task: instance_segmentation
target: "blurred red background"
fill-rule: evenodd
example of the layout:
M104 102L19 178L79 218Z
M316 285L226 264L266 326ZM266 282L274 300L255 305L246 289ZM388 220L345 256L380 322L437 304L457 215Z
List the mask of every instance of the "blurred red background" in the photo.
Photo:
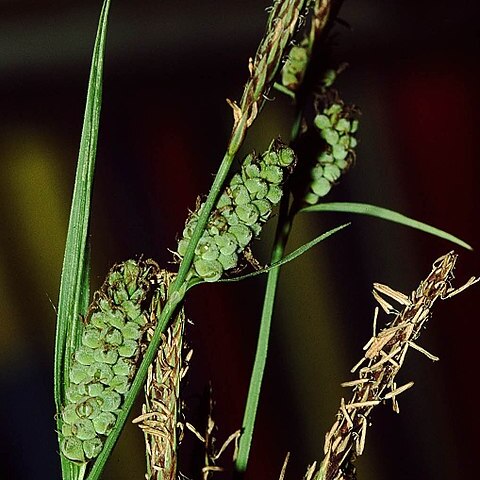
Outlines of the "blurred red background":
M101 1L6 1L0 2L0 386L0 423L3 427L1 479L60 478L54 422L52 371L55 313L73 177L81 129L90 58ZM104 94L91 229L93 284L97 288L112 264L142 253L173 269L170 251L198 194L207 193L227 140L233 119L224 98L239 98L248 73L247 63L264 31L266 1L117 1L112 4L106 56ZM479 53L478 8L474 2L414 1L379 2L361 0L345 3L340 15L352 27L337 26L335 57L351 65L338 82L345 101L356 103L363 111L356 165L329 199L372 203L391 208L455 234L474 246L475 252L459 251L458 284L480 273L478 210L479 150L477 136ZM361 347L370 336L374 302L369 291L376 280L408 294L429 271L432 261L454 247L444 241L376 219L354 217L350 228L283 269L248 479L278 477L286 451L292 452L287 478L301 478L308 463L322 458L324 434L332 423L349 370L361 356ZM413 351L401 375L404 382L415 381L415 387L400 398L400 416L384 406L373 416L364 457L358 462L359 478L398 480L427 478L450 479L476 478L477 429L475 381L478 333L478 286L438 306L420 343L442 359L435 364ZM186 389L187 417L200 428L208 381L213 384L220 443L240 425L255 346L264 277L239 284L202 286L192 292L186 308L193 322L187 333L195 354ZM103 478L143 478L142 436L131 426L122 438ZM247 140L247 147L263 148L279 133L287 137L292 113L287 100L269 103ZM291 240L292 248L351 218L347 215L324 214L299 216ZM191 478L199 478L198 465L184 455L182 471ZM268 261L269 233L254 249L262 261ZM188 447L199 454L200 444Z

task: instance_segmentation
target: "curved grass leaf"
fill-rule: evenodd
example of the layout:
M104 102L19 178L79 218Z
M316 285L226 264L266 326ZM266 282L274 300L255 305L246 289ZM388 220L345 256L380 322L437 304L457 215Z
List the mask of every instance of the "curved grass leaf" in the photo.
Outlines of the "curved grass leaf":
M241 477L246 470L253 436L253 434L267 356L271 323L278 280L281 266L293 260L304 253L317 244L351 224L347 223L331 230L319 236L283 257L283 253L288 235L281 235L276 240L272 255L272 259L281 258L270 266L251 274L223 281L236 281L255 276L262 273L268 272L268 278L265 293L255 358L251 376L242 425L242 434L240 438L238 453L235 462L235 470ZM290 231L291 223L287 219L287 231Z
M61 431L61 417L60 413L69 379L68 374L73 351L78 344L81 333L81 316L88 306L89 292L89 254L87 244L92 190L101 106L103 65L108 15L110 0L105 0L102 6L92 59L81 139L65 249L61 278L55 339L54 380L54 395L57 413L57 430ZM62 479L69 480L83 478L84 469L61 456L62 468Z
M439 229L405 216L397 212L373 205L361 203L337 202L335 203L325 203L307 207L301 209L300 212L319 212L323 211L332 212L339 212L361 214L379 218L410 227L438 237L449 241L469 250L474 250L471 246L459 238Z
M332 229L308 242L282 258L282 259L254 272L244 275L226 279L219 280L217 283L228 283L235 282L251 278L268 272L274 269L282 266L294 260L306 252L319 243L336 233L350 225L351 223L349 222ZM199 282L191 285L191 286L198 285L198 283L208 283L206 282Z

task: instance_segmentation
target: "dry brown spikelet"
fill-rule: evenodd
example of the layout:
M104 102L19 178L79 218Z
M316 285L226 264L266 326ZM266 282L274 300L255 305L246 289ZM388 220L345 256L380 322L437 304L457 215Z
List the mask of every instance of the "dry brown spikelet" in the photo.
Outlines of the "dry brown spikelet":
M182 308L164 335L162 343L154 362L149 366L145 390L145 402L142 408L142 415L133 420L143 431L145 438L147 461L147 472L145 476L146 480L175 480L177 476L177 450L183 429L183 425L180 419L180 402L179 397L180 383L186 372L191 352L186 355L186 361L182 363L183 338L185 322L185 316ZM163 269L158 276L158 304L160 312L166 301L168 287L173 280L175 275ZM151 341L156 325L156 316L152 316L152 320L147 331L147 341Z
M397 396L412 386L413 381L398 387L395 381L395 377L403 364L407 351L411 347L423 353L432 360L439 359L415 343L423 327L431 315L431 307L437 299L446 299L464 290L479 280L472 277L466 284L458 289L452 288L453 270L458 256L451 252L434 261L432 271L428 276L409 297L382 284L374 284L374 296L386 314L394 314L395 318L388 327L376 333L377 307L374 319L374 334L364 347L365 353L360 362L352 369L352 373L358 371L358 379L342 383L343 387L353 387L353 393L348 403L342 398L335 422L325 438L324 452L325 456L319 470L315 476L315 480L347 480L356 478L353 463L357 456L361 455L364 449L367 429L371 412L374 406L391 399L394 411L399 412ZM402 308L399 312L380 295L386 296L400 304Z

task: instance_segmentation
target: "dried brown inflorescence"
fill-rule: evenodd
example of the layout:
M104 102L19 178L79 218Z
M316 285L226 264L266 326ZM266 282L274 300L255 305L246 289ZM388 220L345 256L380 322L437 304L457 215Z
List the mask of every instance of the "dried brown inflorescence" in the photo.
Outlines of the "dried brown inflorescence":
M365 353L360 362L352 369L352 373L358 371L358 378L341 385L353 388L353 393L348 403L342 398L336 421L330 430L326 435L324 449L325 456L319 470L315 475L315 480L345 480L355 478L354 460L363 453L370 414L374 407L388 400L392 401L394 411L399 412L397 396L412 386L412 381L398 388L395 379L404 362L407 351L411 348L418 350L432 360L439 360L415 343L431 314L431 308L437 299L448 299L479 280L472 277L462 288L454 289L451 285L457 255L451 252L433 262L433 270L428 276L409 297L382 284L374 284L373 293L381 308L388 314L392 314L396 317L387 327L376 334L375 329L378 307L375 312L373 336L364 347ZM380 295L391 298L402 306L399 312Z
M173 480L177 478L177 450L183 428L180 416L181 405L179 397L180 383L186 372L191 352L186 353L184 360L184 351L183 338L185 322L183 308L163 336L162 343L155 360L149 368L145 388L145 402L142 408L142 414L133 421L144 431L147 459L147 472L145 476L146 480ZM168 287L174 279L175 275L163 269L158 276L158 309L147 330L147 342L151 341L156 325L156 319L167 298Z

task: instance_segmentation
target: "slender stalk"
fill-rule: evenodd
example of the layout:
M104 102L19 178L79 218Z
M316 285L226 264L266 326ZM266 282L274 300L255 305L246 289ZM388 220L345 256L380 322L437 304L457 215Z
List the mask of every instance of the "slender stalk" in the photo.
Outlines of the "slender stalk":
M235 469L237 476L241 477L246 470L248 462L256 416L268 351L268 346L276 292L280 271L280 266L270 270L268 274L255 358L251 376L249 388L242 426L242 434L239 441L239 448L237 457L235 461ZM283 258L293 221L293 216L288 214L289 202L289 195L285 194L281 202L279 216L271 258L271 265L279 261Z

